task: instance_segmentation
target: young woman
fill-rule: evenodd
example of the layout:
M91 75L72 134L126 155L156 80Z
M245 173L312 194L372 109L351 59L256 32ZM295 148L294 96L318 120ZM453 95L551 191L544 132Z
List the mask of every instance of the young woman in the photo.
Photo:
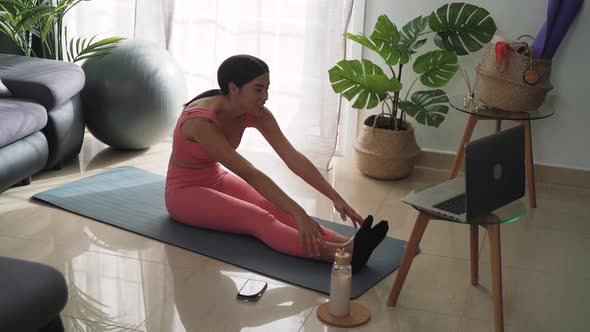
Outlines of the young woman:
M264 105L267 99L270 82L268 66L260 59L247 55L236 55L225 60L218 69L219 90L209 90L189 101L179 118L174 132L172 149L166 181L166 206L171 216L178 222L219 231L252 235L277 251L290 255L333 261L336 249L344 247L354 252L357 271L365 264L372 251L385 236L387 232L386 221L370 230L370 222L361 229L367 236L354 236L364 240L360 243L319 225L266 175L251 164L236 151L246 127L252 127L257 129L291 170L314 188L332 200L343 220L350 218L355 226L365 223L363 219L328 183L310 161L293 147L283 134L271 112ZM225 171L222 165L232 172Z

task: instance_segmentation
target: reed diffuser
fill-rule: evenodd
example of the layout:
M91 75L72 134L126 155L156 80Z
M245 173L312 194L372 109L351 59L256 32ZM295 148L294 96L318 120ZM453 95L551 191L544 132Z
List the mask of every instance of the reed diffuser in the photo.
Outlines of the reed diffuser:
M477 109L478 104L477 100L475 96L475 88L479 74L479 70L476 70L476 77L472 85L467 70L461 67L459 69L467 87L467 95L464 99L464 107L473 110Z

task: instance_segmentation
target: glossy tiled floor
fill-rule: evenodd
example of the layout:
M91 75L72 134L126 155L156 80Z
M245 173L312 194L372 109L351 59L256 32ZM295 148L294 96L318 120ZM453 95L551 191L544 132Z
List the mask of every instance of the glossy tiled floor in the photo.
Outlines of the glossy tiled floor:
M279 282L233 266L164 244L30 200L33 194L119 165L131 165L164 175L171 144L164 142L146 151L134 152L114 152L88 135L78 159L68 164L63 170L45 172L35 177L32 185L11 189L0 194L0 255L42 262L52 265L64 273L70 288L69 302L61 315L68 331L285 331L338 331L342 329L325 327L316 317L315 308L327 298L318 293ZM538 207L517 223L501 226L506 331L589 331L590 325L587 304L590 294L590 269L588 257L590 250L590 190L538 183ZM395 273L389 276L357 300L369 307L372 317L368 324L354 330L365 331L435 331L472 332L493 330L488 241L481 229L480 287L472 287L469 282L468 227L434 220L429 224L421 244L422 252L416 258L396 307L386 307L386 301ZM325 175L342 195L363 215L371 214L390 221L390 236L407 240L417 213L398 201L415 183L443 180L447 172L417 169L410 178L395 182L373 180L362 176L348 158L336 158L335 167ZM329 201L307 187L275 159L244 153L255 165L264 170L311 214L338 222ZM269 289L258 303L237 302L235 298L236 290L249 278L269 280Z

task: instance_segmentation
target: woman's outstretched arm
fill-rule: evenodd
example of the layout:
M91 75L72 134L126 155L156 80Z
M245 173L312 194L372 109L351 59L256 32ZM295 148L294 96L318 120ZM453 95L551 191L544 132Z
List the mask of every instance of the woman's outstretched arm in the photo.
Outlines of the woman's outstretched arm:
M261 114L254 120L254 125L261 133L289 168L291 170L311 186L328 198L332 200L336 209L340 214L343 221L348 217L352 220L354 227L363 223L363 219L339 194L325 179L309 159L295 149L282 132L272 113L265 107Z

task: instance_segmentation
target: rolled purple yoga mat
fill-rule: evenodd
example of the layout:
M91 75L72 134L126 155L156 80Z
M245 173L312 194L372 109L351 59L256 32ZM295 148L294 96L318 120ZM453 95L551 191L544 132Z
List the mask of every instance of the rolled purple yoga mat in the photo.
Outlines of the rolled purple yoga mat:
M535 56L541 58L551 60L555 54L560 44L580 9L585 0L549 0L547 10L547 18L545 22L542 26L532 46Z

